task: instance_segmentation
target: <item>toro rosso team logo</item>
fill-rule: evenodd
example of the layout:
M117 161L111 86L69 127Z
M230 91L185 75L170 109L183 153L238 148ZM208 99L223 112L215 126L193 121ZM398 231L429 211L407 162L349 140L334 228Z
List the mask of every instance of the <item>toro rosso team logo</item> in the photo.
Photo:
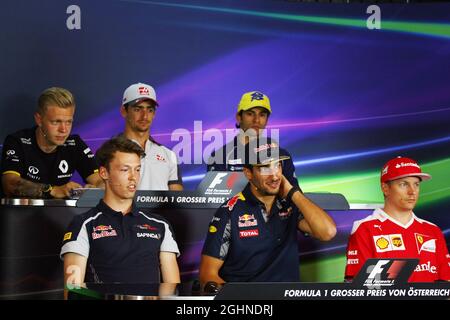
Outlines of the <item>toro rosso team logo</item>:
M92 237L94 240L97 239L105 237L108 237L117 236L117 234L116 230L113 229L111 225L105 226L107 225L98 225L100 226L93 227Z
M137 228L143 230L156 231L159 229L148 224L144 224L142 225L136 225Z
M257 221L254 216L253 214L245 214L241 216L239 216L238 227L240 228L244 227L248 227L257 226Z

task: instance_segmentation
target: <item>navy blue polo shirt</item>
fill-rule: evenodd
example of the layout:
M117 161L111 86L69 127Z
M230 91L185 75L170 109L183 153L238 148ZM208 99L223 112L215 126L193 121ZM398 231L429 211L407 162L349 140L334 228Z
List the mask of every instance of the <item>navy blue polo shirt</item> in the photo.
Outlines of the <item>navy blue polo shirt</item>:
M245 153L245 146L236 135L233 140L219 149L213 152L208 160L207 167L207 171L243 171L244 163L247 162L248 157ZM283 174L293 186L300 188L298 182L295 172L295 168L290 153L286 150L280 147L279 152L279 156L288 156L289 159L282 161L282 170ZM269 136L264 138L266 142L271 144L272 140Z
M226 202L219 208L210 223L202 254L220 259L224 261L218 275L227 282L292 282L299 281L299 266L297 232L298 221L303 218L296 206L285 200L277 197L266 222L264 218L265 206L251 193L249 183L243 191Z
M174 237L174 233L169 223L161 217L134 209L127 215L114 211L101 200L97 206L83 214L75 216L64 235L61 257L66 253L73 252L88 258L85 278L85 282L95 282L110 283L114 282L129 283L160 283L160 267L159 253L162 251L175 253L179 256L179 250Z

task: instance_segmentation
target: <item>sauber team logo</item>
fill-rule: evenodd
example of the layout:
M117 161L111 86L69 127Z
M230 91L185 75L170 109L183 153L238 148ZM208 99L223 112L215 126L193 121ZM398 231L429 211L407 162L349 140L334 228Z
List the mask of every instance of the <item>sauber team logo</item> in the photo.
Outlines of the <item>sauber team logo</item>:
M93 227L92 237L94 240L97 239L105 237L108 237L117 236L117 232L113 229L111 225L105 226L107 225L98 225L100 226Z
M417 248L419 254L423 251L425 251L435 253L436 251L436 239L426 235L415 233L415 237Z
M253 214L245 214L241 216L239 216L238 226L239 228L246 227L257 226L257 221L254 216Z
M401 234L390 234L388 235L383 235L373 236L373 238L377 252L383 252L392 251L405 250L405 247L403 239Z

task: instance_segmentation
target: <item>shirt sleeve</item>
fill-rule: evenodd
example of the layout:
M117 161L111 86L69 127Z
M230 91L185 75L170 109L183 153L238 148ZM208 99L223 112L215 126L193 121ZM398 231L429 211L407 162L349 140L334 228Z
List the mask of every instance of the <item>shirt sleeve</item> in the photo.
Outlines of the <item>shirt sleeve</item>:
M16 174L19 176L24 176L24 160L25 162L23 150L21 143L17 139L10 135L6 137L3 145L2 154L2 162L1 169L3 174L11 173Z
M223 260L227 257L230 246L231 240L231 221L230 214L231 214L227 208L219 208L216 212L209 225L207 235L202 252L202 254L217 258Z
M177 257L180 256L180 252L176 241L175 240L174 234L173 230L171 226L168 222L164 221L165 230L164 235L164 237L160 247L160 251L165 252L169 252L176 253Z
M446 243L445 238L442 233L439 229L439 233L437 241L437 250L438 272L438 276L439 280L441 280L450 281L450 257Z
M86 223L82 218L81 220L81 215L76 215L73 219L63 237L63 242L60 254L60 258L63 260L63 255L70 252L72 253L76 253L83 256L87 258L89 255L90 247L88 234L87 230Z
M356 276L367 259L371 258L375 258L372 253L371 242L370 242L372 238L364 226L359 226L350 236L348 243L346 255L347 261L345 272L345 280L351 280Z
M170 168L168 185L173 184L182 184L181 170L177 160L176 154L172 151L169 150L170 164Z
M98 171L98 167L96 162L95 157L91 150L81 138L77 135L75 135L76 145L76 153L77 165L76 169L84 180L86 182L87 177Z

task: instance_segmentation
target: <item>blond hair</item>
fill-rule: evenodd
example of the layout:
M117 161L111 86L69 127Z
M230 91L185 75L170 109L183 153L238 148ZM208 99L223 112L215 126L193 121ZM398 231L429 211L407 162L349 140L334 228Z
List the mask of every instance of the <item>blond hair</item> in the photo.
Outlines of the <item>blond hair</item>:
M63 88L56 87L52 87L43 91L39 97L38 102L38 107L37 112L42 115L46 112L48 106L53 105L63 108L75 107L75 101L73 96L71 92Z

